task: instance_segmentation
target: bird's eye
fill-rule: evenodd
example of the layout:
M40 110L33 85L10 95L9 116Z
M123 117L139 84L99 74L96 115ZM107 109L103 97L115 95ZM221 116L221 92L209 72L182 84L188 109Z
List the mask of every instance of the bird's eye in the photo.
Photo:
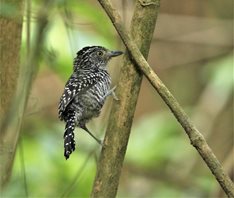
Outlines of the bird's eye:
M103 52L102 51L98 51L97 54L99 56L103 56Z

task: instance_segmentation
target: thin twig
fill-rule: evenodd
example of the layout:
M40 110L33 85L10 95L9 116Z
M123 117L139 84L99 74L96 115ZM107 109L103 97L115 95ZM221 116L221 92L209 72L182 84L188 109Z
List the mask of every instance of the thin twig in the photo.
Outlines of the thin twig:
M96 146L88 155L81 166L77 171L77 172L67 188L66 189L61 196L61 198L68 197L70 193L71 193L75 186L75 185L80 178L87 164L91 158L95 153L97 149Z
M19 144L19 154L21 166L23 176L23 180L25 193L26 198L30 197L29 196L28 191L27 178L25 165L24 152L23 143L23 139L24 138L20 137Z
M30 51L30 47L31 31L31 0L27 0L26 3L26 41L27 55L29 58Z
M225 192L229 197L234 197L234 187L232 181L224 171L223 168L211 149L208 145L203 136L196 128L189 118L185 112L181 107L177 101L160 79L154 72L142 55L134 42L123 26L119 13L114 9L109 0L98 0L101 5L109 17L129 52L131 56L140 69L144 74L149 81L159 94L163 100L167 105L170 109L187 134L189 138L191 143L197 150L215 177L218 182Z

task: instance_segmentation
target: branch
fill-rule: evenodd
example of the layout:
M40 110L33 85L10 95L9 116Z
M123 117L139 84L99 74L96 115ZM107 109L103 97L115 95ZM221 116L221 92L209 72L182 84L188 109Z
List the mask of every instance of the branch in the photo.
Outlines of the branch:
M118 102L113 103L108 124L103 147L98 165L97 173L94 184L92 193L92 197L115 197L117 192L118 185L122 167L126 151L134 114L142 80L143 75L130 59L130 58L127 52L124 57L123 66L121 67L120 78L118 82L116 93L120 99ZM156 22L157 17L159 10L159 6L155 5L161 0L150 0L153 4L149 6L143 6L137 1L131 24L131 33L135 43L144 55L147 58Z
M132 39L125 29L122 25L122 22L120 16L116 10L112 6L109 0L98 0L106 12L113 24L120 36L125 45L138 67L143 73L152 85L153 86L170 109L178 121L184 129L188 136L192 145L196 148L200 155L203 159L225 192L229 197L234 197L234 187L232 181L224 171L220 163L205 140L203 136L196 128L182 108L174 97L148 64L140 52L137 46Z

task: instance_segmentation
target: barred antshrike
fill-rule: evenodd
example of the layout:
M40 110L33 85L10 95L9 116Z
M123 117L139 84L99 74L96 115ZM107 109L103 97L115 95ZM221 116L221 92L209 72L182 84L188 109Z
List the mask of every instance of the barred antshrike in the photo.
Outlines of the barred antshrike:
M86 124L91 118L96 117L100 114L101 108L103 107L106 97L112 94L115 97L114 91L115 87L110 90L111 79L109 74L107 71L107 64L109 60L113 57L121 55L123 53L120 51L111 51L103 47L99 46L93 46L89 47L86 47L79 51L78 50L77 56L74 60L74 65L72 74L66 83L65 88L60 100L59 107L59 118L66 123L64 135L64 155L67 160L70 155L75 149L74 130L76 126L80 127L90 134L99 144L102 144L100 140L98 139L87 129Z

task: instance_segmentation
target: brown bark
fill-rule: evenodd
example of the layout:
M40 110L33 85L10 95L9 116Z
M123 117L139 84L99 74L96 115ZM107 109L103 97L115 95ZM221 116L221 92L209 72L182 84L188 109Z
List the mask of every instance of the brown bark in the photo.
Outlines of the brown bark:
M17 15L17 13L11 13L11 18L3 11L0 16L0 62L1 66L0 69L0 85L1 83L0 90L1 95L0 98L0 121L3 121L3 117L9 109L12 100L15 94L17 85L17 80L19 75L20 61L21 34L22 30L22 13ZM22 10L22 1L17 0L11 1L13 0L1 0L1 6L10 4L18 10Z
M110 117L104 141L104 145L101 154L96 177L93 188L92 197L115 197L116 195L123 162L127 146L134 114L142 79L142 74L132 62L129 58L129 54L125 53L123 64L121 69L119 83L118 82L116 93L119 99L120 100L114 102L111 110ZM151 41L155 27L158 12L159 12L159 0L152 0L147 2L149 4L143 6L140 2L137 1L131 25L131 35L137 45L145 58L147 58Z
M3 121L9 110L14 97L16 93L17 84L17 80L19 76L20 60L21 36L23 19L23 0L1 0L0 6L3 8L5 5L6 9L2 10L0 18L0 70L0 127ZM10 149L12 148L7 148L7 144L6 147L0 147L0 152L1 162L0 166L1 178L0 177L1 186L6 183L6 182L9 177L11 171L11 165L3 168L3 162L4 158L2 158L3 153L8 152L9 154L14 152ZM12 13L8 9L8 7L14 8ZM0 130L0 137L3 132Z

